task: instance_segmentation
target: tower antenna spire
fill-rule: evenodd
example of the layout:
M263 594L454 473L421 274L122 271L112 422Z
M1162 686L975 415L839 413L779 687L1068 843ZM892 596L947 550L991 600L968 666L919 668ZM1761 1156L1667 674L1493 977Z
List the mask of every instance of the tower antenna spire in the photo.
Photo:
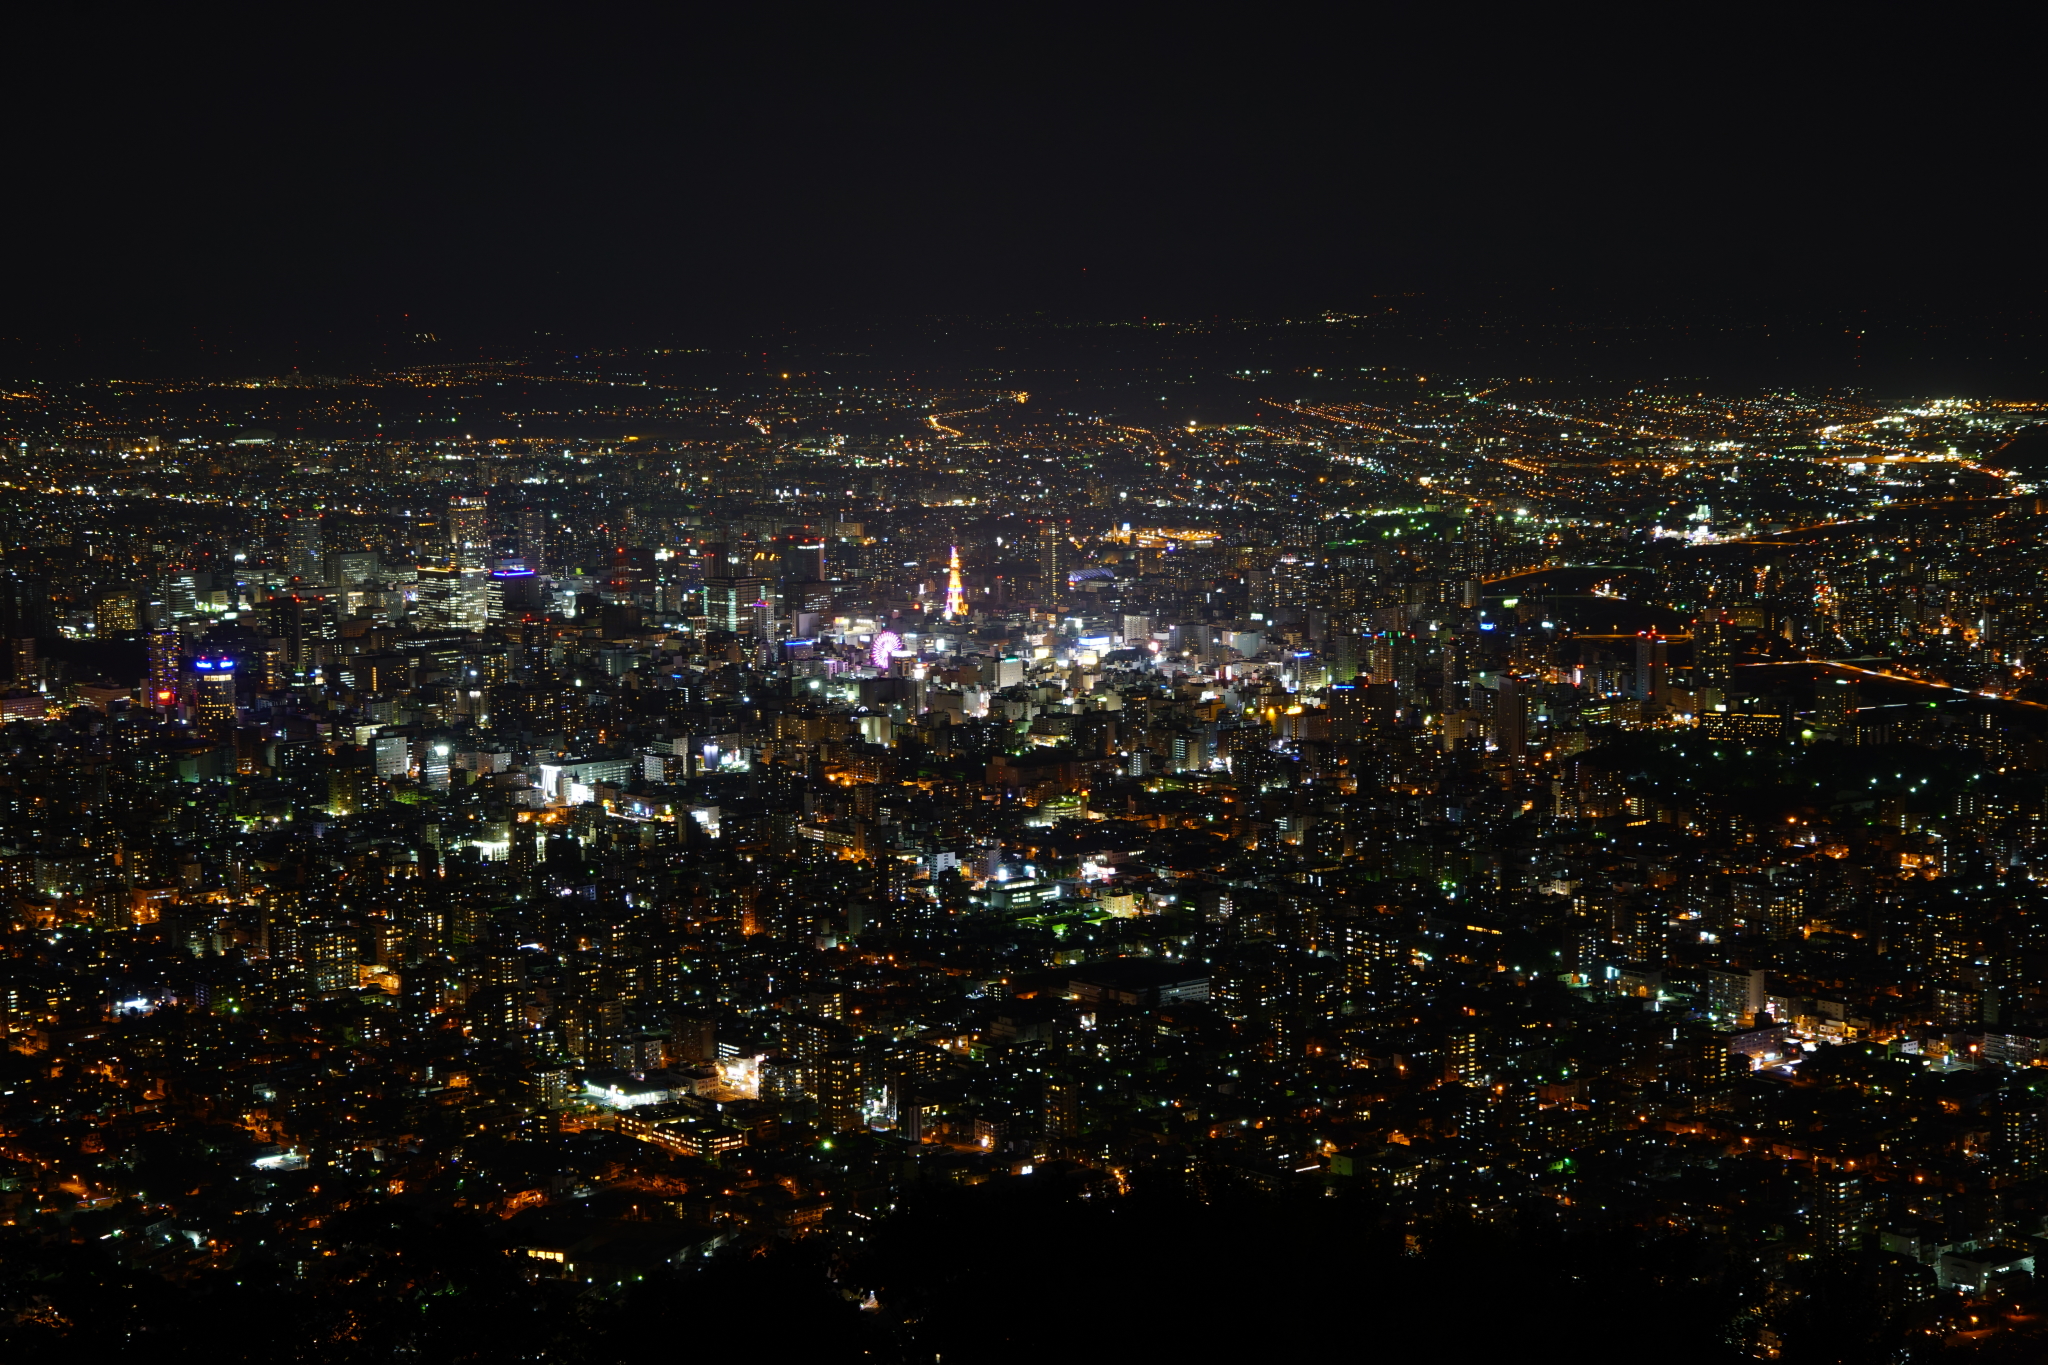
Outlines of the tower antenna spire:
M949 617L965 616L967 612L958 546L954 545L950 547L948 582L944 613Z

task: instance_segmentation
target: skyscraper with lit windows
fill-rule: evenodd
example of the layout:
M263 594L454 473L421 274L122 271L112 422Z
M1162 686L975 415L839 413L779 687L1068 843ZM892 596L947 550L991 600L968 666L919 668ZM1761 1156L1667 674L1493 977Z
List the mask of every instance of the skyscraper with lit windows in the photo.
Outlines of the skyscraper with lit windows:
M148 701L155 709L166 711L176 708L179 680L180 643L178 632L170 623L164 622L151 631L148 640Z
M452 560L464 567L482 567L490 548L490 517L487 498L475 495L456 495L450 497L445 518L447 552Z

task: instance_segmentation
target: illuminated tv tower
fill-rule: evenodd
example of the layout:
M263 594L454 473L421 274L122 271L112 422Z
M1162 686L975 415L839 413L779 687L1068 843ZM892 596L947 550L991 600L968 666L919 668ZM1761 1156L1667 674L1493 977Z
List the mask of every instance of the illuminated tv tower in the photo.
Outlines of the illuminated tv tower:
M945 605L945 616L965 616L967 612L958 546L951 546L947 591Z

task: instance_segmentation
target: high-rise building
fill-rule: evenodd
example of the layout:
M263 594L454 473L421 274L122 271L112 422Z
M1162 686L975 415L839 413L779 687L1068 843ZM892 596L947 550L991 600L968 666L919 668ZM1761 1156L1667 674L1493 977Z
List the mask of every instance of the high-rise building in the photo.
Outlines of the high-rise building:
M1655 898L1637 896L1624 899L1612 909L1611 938L1625 961L1650 966L1663 966L1668 956L1668 912Z
M1393 636L1382 634L1372 638L1365 650L1366 664L1365 672L1369 682L1376 684L1393 683L1395 676L1395 648Z
M1479 1034L1468 1029L1452 1032L1446 1041L1446 1073L1463 1085L1476 1086L1486 1084L1487 1076L1483 1068Z
M376 554L366 552L330 553L325 559L325 581L328 586L336 589L360 586L378 572L378 558Z
M704 607L708 630L753 635L758 633L758 620L764 613L772 618L773 583L765 574L755 571L755 561L737 555L724 543L709 545L705 568Z
M101 637L132 632L139 628L139 615L136 599L131 594L115 594L100 598L95 607L95 632Z
M37 577L22 575L18 569L10 568L0 572L0 636L11 639L33 637L50 633L54 628L50 615L50 600L47 584Z
M10 641L10 670L12 682L18 687L34 688L41 682L41 668L37 652L37 640L32 637L21 637Z
M1696 684L1701 687L1725 688L1729 680L1733 649L1740 631L1727 613L1717 609L1702 614L1695 622L1693 628Z
M1527 738L1527 699L1520 685L1514 678L1502 677L1493 693L1491 735L1495 748L1504 758L1520 759L1526 756Z
M1807 1220L1814 1242L1823 1250L1837 1252L1852 1251L1861 1247L1868 1236L1871 1223L1871 1207L1864 1177L1861 1173L1841 1168L1825 1168L1813 1173L1808 1193Z
M1636 642L1636 670L1634 695L1648 703L1653 710L1660 710L1669 699L1668 646L1665 637L1651 632L1644 632L1638 635Z
M415 613L422 627L431 630L481 631L489 624L490 575L480 567L470 568L450 565L432 566L423 565L418 569L415 602Z
M1355 915L1336 920L1330 931L1330 949L1338 960L1344 993L1359 1004L1391 995L1407 983L1412 969L1411 953L1405 941L1400 920L1388 915Z
M2048 1108L2032 1102L2015 1100L2002 1106L2000 1141L2004 1160L2014 1172L2026 1179L2037 1179L2048 1171Z
M350 926L328 922L319 922L306 927L303 933L305 966L311 988L322 996L335 996L345 993L357 984L361 953L358 930Z
M529 505L521 510L519 525L518 552L522 567L537 575L545 574L547 558L547 516L543 509Z
M453 495L449 499L444 519L444 537L448 556L463 567L483 567L491 546L491 528L489 506L486 498L476 495Z
M1745 1028L1755 1016L1763 1010L1767 996L1766 974L1762 969L1748 971L1707 969L1702 973L1706 987L1707 1014L1717 1026L1728 1029Z
M1828 728L1837 729L1851 725L1860 706L1860 687L1854 680L1837 678L1831 681L1824 680L1815 686L1815 723Z
M321 578L324 572L323 545L319 513L315 511L301 511L288 515L285 530L285 551L288 571L297 576L310 579Z
M288 671L296 673L310 673L317 665L318 641L322 634L317 600L309 601L295 594L287 597L274 598L265 607L271 638L281 642L278 646L282 661Z
M826 544L822 537L811 535L786 536L779 549L781 575L785 581L801 582L822 581L826 578Z
M227 657L196 657L191 664L195 696L195 716L203 724L218 726L232 724L236 717L236 685L235 660Z
M1071 544L1057 527L1048 525L1040 529L1038 544L1039 575L1044 593L1054 598L1064 595L1067 585L1067 575L1071 554Z
M613 549L603 588L605 599L609 602L627 604L643 604L651 601L658 574L658 563L653 552L643 547L620 546Z
M175 628L166 623L151 631L148 642L148 669L149 703L158 710L171 710L177 705L181 651L179 635Z
M404 735L376 736L372 746L372 758L375 774L380 778L393 779L407 776L411 773L412 761L410 741Z

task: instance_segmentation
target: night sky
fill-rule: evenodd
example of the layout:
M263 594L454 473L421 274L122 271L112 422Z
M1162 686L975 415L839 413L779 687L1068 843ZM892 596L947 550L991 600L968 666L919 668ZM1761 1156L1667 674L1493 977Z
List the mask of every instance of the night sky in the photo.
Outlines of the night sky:
M664 341L849 318L1283 316L1421 294L1460 335L1505 315L1560 327L1621 317L1703 328L1777 323L1835 363L1857 330L1911 329L1954 375L2010 383L2034 373L2042 281L2035 208L2040 97L2010 36L1984 25L1786 27L1775 11L1697 11L1644 24L1528 10L1511 19L1430 9L1176 11L1046 6L987 10L779 10L738 21L696 10L460 12L247 11L231 22L192 11L96 11L20 34L8 94L10 303L0 327L11 368L226 364L229 357L357 358L418 332L469 348Z

